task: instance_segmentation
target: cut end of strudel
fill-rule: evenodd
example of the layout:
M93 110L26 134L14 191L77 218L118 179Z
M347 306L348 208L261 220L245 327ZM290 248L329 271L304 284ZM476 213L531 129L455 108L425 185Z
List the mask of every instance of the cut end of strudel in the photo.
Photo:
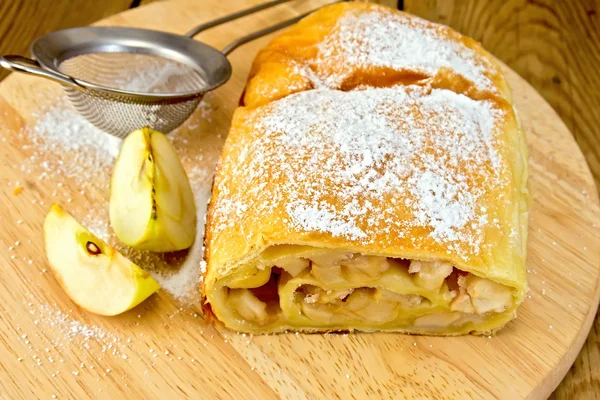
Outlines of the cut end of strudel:
M229 329L252 333L292 331L392 331L430 335L491 334L514 318L526 292L525 251L528 211L526 146L506 83L495 61L475 42L447 28L384 7L366 3L342 3L323 8L271 42L255 59L241 105L236 111L215 178L205 237L207 269L203 279L206 310Z

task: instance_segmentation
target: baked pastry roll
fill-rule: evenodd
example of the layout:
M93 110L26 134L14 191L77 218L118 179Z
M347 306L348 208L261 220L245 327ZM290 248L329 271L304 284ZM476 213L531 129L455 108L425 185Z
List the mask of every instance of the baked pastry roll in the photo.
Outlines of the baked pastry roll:
M397 84L417 84L426 82L435 88L447 88L475 99L495 97L511 101L510 90L496 61L479 43L443 25L433 23L411 15L372 3L347 2L325 7L309 16L276 38L257 55L251 68L248 82L243 97L243 104L252 107L265 104L293 93L316 88L326 88L346 91L365 86L386 87Z
M474 79L462 93L455 84L441 85L436 68L428 69L429 52L439 50L438 40L452 40L473 50L474 66L491 63L475 43L447 29L382 7L358 3L343 3L320 10L268 46L277 48L276 73L269 81L268 68L255 61L243 106L237 109L216 171L205 236L207 266L203 279L206 311L230 329L246 332L373 330L440 335L494 332L514 317L526 291L525 250L527 224L526 145L501 74L495 65L481 69L481 77L489 77L489 87ZM432 37L413 55L410 69L364 66L373 60L383 63L375 51L356 44L361 65L345 65L356 83L353 87L315 84L298 91L290 90L297 68L308 68L320 83L325 73L313 69L310 56L302 60L296 54L316 54L324 43L353 41L357 33L344 28L346 18L365 19L373 23L398 24ZM449 61L447 76L476 76L474 71L450 70L454 64ZM411 79L417 70L424 71L417 82ZM448 33L448 39L438 39L438 32ZM278 81L289 82L287 93ZM368 32L380 29L370 24ZM263 84L251 85L256 78Z

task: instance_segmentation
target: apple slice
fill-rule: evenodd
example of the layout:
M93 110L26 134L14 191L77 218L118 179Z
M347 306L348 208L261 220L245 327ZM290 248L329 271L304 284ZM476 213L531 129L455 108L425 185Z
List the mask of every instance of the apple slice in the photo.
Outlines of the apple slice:
M242 318L251 321L256 321L260 323L265 323L268 319L267 304L261 301L248 289L232 289L229 293L229 299Z
M260 287L264 285L268 282L271 277L271 268L267 267L261 269L255 266L253 269L243 276L239 276L234 278L227 282L227 287L232 289L237 288L256 288Z
M117 237L124 243L134 248L159 252L169 252L188 248L194 243L196 232L196 213L193 194L185 171L170 141L162 133L146 128L130 133L124 141L114 168L111 184L110 209L110 221Z
M328 285L331 284L335 284L344 283L345 280L342 274L342 270L340 265L330 265L324 266L317 264L313 262L311 272L314 277L321 282Z
M94 236L58 205L54 204L46 216L43 227L46 253L52 270L57 280L72 300L84 309L97 314L109 316L120 314L136 306L158 290L160 286L152 277L113 248Z
M276 260L275 263L276 266L281 268L290 273L292 277L296 277L302 272L310 266L310 262L308 259L291 256L292 257L288 257Z
M302 313L308 318L316 322L321 323L331 323L334 317L334 311L340 307L334 305L328 304L327 305L321 304L314 304L303 302L302 301L301 306Z

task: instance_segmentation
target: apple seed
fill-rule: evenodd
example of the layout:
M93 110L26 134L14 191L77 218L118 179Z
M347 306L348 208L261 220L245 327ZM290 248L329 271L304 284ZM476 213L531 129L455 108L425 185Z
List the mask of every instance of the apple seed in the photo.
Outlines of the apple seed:
M102 253L99 247L94 243L90 241L89 240L86 244L86 249L90 255L98 255Z

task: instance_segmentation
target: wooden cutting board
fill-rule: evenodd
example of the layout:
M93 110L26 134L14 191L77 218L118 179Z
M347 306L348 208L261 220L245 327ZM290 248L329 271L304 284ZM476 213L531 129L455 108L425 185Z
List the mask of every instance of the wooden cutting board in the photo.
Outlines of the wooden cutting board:
M63 177L64 163L78 163L76 149L55 154L56 149L34 143L23 132L32 126L38 113L62 95L59 85L14 73L0 85L0 352L0 398L206 398L434 398L441 399L486 398L546 398L560 382L582 346L598 306L600 266L600 215L596 188L585 160L567 128L548 104L518 74L505 69L528 137L530 156L530 187L533 194L528 250L529 296L519 310L519 317L494 337L435 338L385 334L247 336L206 325L200 316L198 303L179 302L164 290L130 312L111 318L92 315L74 306L47 270L41 230L44 215L52 202L58 201L78 218L89 221L92 209L107 209L107 170L82 171L70 177ZM207 97L205 103L174 140L189 173L198 167L209 172L214 164L255 53L267 42L268 37L239 48L230 57L235 72L229 83ZM156 3L108 18L99 24L135 26L182 33L198 23L247 6L257 1L182 0ZM318 0L291 3L207 32L198 38L220 49L235 37L324 3Z

